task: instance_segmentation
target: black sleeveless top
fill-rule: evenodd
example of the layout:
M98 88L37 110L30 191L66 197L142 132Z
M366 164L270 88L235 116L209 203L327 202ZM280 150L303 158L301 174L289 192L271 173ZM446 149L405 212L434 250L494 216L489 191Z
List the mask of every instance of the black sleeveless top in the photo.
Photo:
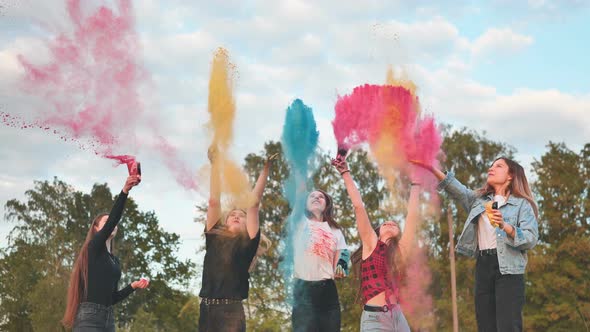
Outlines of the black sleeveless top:
M233 237L223 235L209 232L205 232L206 240L206 252L203 265L202 282L202 286L199 296L203 298L224 299L233 299L240 300L248 298L249 282L249 274L248 270L257 250L260 239L260 229L254 238L250 239L247 233Z

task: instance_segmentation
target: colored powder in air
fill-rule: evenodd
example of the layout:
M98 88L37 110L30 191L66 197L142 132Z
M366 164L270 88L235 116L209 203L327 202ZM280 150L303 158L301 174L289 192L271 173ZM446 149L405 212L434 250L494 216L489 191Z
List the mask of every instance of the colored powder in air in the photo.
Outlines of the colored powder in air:
M418 98L413 92L417 87L409 80L403 79L398 82L393 77L393 71L389 70L387 82L396 84L400 82L409 87L389 85L364 85L355 88L351 94L339 97L335 107L335 118L332 124L339 148L355 148L365 143L369 144L372 155L375 159L382 175L391 190L395 180L395 175L398 171L407 169L409 160L418 160L436 165L436 158L440 150L442 139L432 117L419 118L420 106ZM432 182L432 177L423 172L418 176L425 181Z
M76 138L89 136L98 141L104 148L104 154L110 154L120 135L131 125L136 123L137 115L144 109L137 88L147 76L135 53L139 48L138 37L135 32L130 1L118 1L118 15L111 9L101 6L89 17L83 17L80 0L67 0L67 11L74 31L63 32L47 43L51 56L50 62L43 65L34 65L23 55L17 56L25 71L25 90L43 98L48 106L40 115L44 123L52 127L66 128L69 134Z
M441 148L443 139L435 120L432 116L424 116L417 121L416 128L412 142L407 151L407 159L420 161L427 164L439 167L439 163L438 158L441 153ZM419 167L415 167L417 178L423 183L425 188L430 189L434 189L438 181L432 175L429 171Z
M317 147L319 134L313 114L312 109L305 105L300 99L296 99L287 110L281 139L283 151L286 159L291 168L291 172L299 176L307 176L309 169L309 162L315 152Z
M401 284L400 295L400 304L402 305L404 314L411 326L419 330L430 330L433 328L434 316L432 295L428 294L432 279L432 275L428 263L428 259L425 247L417 247L412 252L411 257L408 257L405 273L406 277Z
M159 128L153 123L148 134L157 138L153 144L148 140L135 139L135 130L140 120L147 120L140 92L150 88L151 77L141 62L139 37L134 28L133 8L130 0L118 0L114 10L103 4L85 16L81 0L67 0L67 21L72 24L56 25L48 22L42 25L58 33L53 39L45 41L50 57L48 62L40 65L32 63L26 55L19 55L18 59L25 71L23 86L25 91L42 99L46 108L32 110L36 118L33 122L46 130L51 130L65 141L85 139L91 141L91 149L98 155L105 157L113 155L113 150L136 149L142 146L128 146L136 143L159 153L175 176L185 188L196 189L191 172L187 172L175 149L161 137ZM60 26L71 26L72 30L65 31Z
M385 85L381 87L381 104L382 110L379 112L382 117L379 122L375 124L378 129L379 135L376 140L370 142L371 151L376 160L382 175L385 178L389 188L393 188L395 179L394 170L402 170L406 161L405 155L405 151L410 144L413 138L413 130L416 118L416 110L418 102L417 98L407 89L402 87Z
M245 208L249 207L254 201L254 197L250 194L251 186L247 176L243 170L234 162L231 159L228 152L232 142L235 113L235 104L232 87L233 83L233 71L236 67L230 63L227 50L219 48L214 55L213 59L209 84L209 89L208 110L210 117L208 125L213 137L212 146L216 147L217 152L216 162L220 163L219 167L214 167L221 173L220 178L222 182L222 194L226 195L232 207Z
M295 245L295 232L304 218L304 211L308 193L306 189L314 167L312 162L316 152L319 134L312 110L298 98L287 109L281 140L284 155L290 171L289 176L285 183L284 188L287 199L292 209L286 223L286 236L283 240L282 247L282 261L280 265L288 291L291 287L294 262L294 250L301 245Z
M335 118L332 123L335 135L339 148L350 149L354 148L366 142L375 140L379 135L379 129L375 124L382 120L382 116L381 86L365 84L354 89L352 94L339 97L335 107Z
M116 161L118 165L125 164L127 165L128 169L131 169L132 164L136 161L135 157L130 155L107 155L106 158L115 160Z
M386 76L386 85L403 87L410 91L412 95L417 95L417 85L413 81L409 79L407 75L403 71L397 78L392 67L390 66L387 71Z
M213 144L222 150L226 150L229 146L231 142L233 134L233 127L235 115L235 103L232 88L233 83L232 79L231 72L234 67L230 62L227 50L219 48L214 55L211 70L209 85L208 110L210 117L209 127L213 130Z

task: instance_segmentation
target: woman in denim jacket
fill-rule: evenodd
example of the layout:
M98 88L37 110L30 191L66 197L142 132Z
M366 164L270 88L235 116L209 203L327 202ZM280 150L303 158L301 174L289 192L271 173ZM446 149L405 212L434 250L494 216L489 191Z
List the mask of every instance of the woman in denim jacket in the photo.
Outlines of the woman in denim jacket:
M538 210L530 189L523 167L514 161L507 158L502 157L495 160L489 169L487 181L483 188L474 191L467 188L457 180L451 171L446 174L431 166L414 162L430 171L441 181L437 189L445 191L469 213L456 247L458 253L477 258L475 276L475 307L478 331L522 331L522 312L525 301L524 274L527 262L527 251L534 247L538 238ZM497 209L490 208L493 201L498 203Z

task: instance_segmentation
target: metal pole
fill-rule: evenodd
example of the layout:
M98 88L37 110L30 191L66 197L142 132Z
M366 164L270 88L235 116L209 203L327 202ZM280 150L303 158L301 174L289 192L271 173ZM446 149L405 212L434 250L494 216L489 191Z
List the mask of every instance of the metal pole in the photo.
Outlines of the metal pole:
M457 303L456 280L455 256L454 241L453 223L452 208L451 203L449 203L447 211L447 219L449 232L450 250L450 255L449 253L451 268L451 282L452 300L453 322L453 332L459 332L458 316Z

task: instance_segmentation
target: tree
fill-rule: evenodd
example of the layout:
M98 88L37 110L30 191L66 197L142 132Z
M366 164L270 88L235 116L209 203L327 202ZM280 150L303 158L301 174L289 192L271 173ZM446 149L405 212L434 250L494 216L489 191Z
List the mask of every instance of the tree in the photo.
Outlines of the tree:
M110 210L114 201L107 184L96 184L88 195L77 190L54 177L53 181L35 182L35 188L25 191L27 201L10 200L6 204L6 220L15 224L9 235L7 247L1 251L0 260L0 329L24 331L63 331L59 322L63 314L70 271L93 218L98 213ZM116 306L119 326L124 327L131 323L136 312L141 308L144 312L153 314L156 324L155 329L178 330L196 326L195 318L175 319L184 303L182 296L184 292L176 291L172 286L178 288L186 286L193 272L193 263L179 261L174 254L180 244L178 235L163 231L154 212L140 212L131 197L127 203L115 242L115 252L122 262L122 285L143 275L152 277L152 285L148 290L138 293ZM164 316L171 314L158 306L162 303L168 303L170 310L176 310L173 320Z
M590 242L590 181L588 176L590 172L590 144L587 144L579 154L572 151L563 144L549 143L547 152L532 164L537 177L534 187L540 210L539 229L540 237L539 242L530 255L528 274L527 297L528 304L525 308L525 316L528 331L590 331Z

